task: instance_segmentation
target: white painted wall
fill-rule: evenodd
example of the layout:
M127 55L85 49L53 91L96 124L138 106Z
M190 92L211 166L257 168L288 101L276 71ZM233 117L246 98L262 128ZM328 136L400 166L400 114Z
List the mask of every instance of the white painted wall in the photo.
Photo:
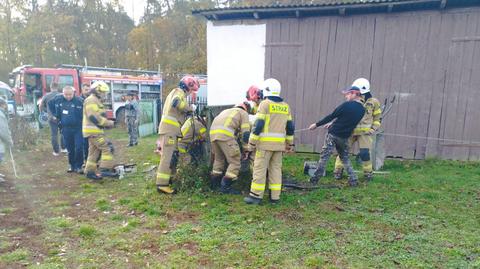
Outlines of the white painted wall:
M207 24L207 51L208 85L208 96L207 100L209 106L228 105L232 105L245 100L245 95L248 88L253 84L257 85L264 80L265 58L266 28L266 24L252 25L221 25L215 26L210 20Z

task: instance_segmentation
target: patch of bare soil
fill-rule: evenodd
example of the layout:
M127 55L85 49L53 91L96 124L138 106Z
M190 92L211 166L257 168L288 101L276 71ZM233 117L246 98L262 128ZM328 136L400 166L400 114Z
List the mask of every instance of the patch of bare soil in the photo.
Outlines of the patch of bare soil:
M0 184L0 214L1 232L7 237L3 239L8 241L8 247L0 250L0 254L8 253L18 249L29 250L30 256L26 259L30 263L35 263L40 262L46 257L48 250L45 244L42 234L44 227L44 222L51 214L47 205L51 198L51 193L56 192L60 194L60 197L54 197L63 201L63 194L72 190L78 187L79 183L65 174L66 160L65 156L51 157L45 152L38 150L32 151L17 151L14 153L16 160L16 166L19 178L15 178L10 162L2 164L2 173L6 173L6 181ZM22 266L26 264L9 265L8 267Z

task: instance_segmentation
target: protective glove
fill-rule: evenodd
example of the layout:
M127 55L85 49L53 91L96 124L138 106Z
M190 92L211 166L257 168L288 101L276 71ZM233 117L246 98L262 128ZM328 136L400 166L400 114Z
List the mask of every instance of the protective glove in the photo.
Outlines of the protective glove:
M242 154L241 160L243 160L241 161L247 160L249 159L252 152L248 150L245 150Z
M286 147L286 153L293 153L294 151L294 145L292 144L287 144Z
M376 132L376 130L372 128L367 132L367 134L372 135Z
M107 120L104 125L104 127L109 128L115 127L114 126L114 121L108 120Z
M160 155L161 154L162 146L162 141L159 139L157 139L156 144L156 148L154 152Z
M113 143L111 141L107 141L107 144L109 148L111 153L114 154L115 153L115 149Z

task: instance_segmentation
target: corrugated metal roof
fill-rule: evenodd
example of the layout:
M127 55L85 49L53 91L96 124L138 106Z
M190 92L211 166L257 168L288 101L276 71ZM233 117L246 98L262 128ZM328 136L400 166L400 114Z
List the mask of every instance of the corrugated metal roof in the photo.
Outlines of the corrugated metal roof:
M316 7L345 5L366 4L390 3L399 2L412 2L412 0L326 0L318 2L299 4L278 4L264 5L242 6L237 6L225 8L220 8L204 9L194 10L195 13L210 11L227 11L257 9L276 9L299 8L307 8Z
M281 4L231 7L193 10L192 14L203 16L210 20L258 19L282 18L291 17L303 17L333 15L349 15L365 13L396 12L416 10L441 9L448 8L474 6L480 5L480 0L325 0L320 2L300 4Z

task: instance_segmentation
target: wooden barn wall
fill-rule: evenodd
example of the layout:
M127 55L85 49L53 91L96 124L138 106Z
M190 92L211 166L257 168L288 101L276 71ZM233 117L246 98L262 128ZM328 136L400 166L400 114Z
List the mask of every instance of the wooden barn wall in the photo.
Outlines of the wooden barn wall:
M480 107L477 103L477 88L480 84L480 7L441 11L429 11L389 14L381 14L267 20L266 55L266 65L265 76L278 78L282 84L284 97L291 105L294 112L297 129L304 128L331 112L343 99L340 90L350 85L356 77L370 78L373 95L383 103L386 98L396 97L395 104L383 124L386 133L412 136L473 141L480 141ZM476 160L480 158L480 145L471 143L460 147L456 141L440 141L436 139L413 138L396 136L386 136L386 151L388 156L421 159L434 156L446 159ZM319 152L323 144L324 130L296 133L296 143L310 145Z

